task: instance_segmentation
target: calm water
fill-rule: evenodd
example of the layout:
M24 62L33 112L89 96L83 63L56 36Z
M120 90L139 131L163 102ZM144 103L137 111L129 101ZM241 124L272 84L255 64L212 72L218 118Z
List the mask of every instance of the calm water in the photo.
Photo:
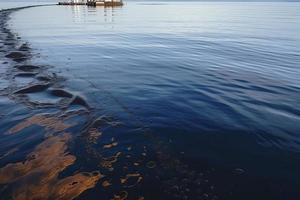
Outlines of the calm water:
M12 30L20 35L32 47L34 55L30 63L51 66L50 71L64 77L63 87L84 97L92 108L94 116L108 116L123 124L120 128L105 131L118 141L118 150L133 144L138 148L149 148L148 156L157 163L161 162L170 163L164 172L148 172L149 168L140 170L145 173L144 184L133 189L127 189L133 193L140 191L146 199L241 199L299 199L300 169L300 3L259 3L135 2L127 2L123 8L112 8L62 7L54 6L25 9L14 13L9 23ZM85 169L94 169L95 161L89 161L89 155L80 150L82 142L80 136L71 149L79 156L77 164ZM211 184L184 186L184 180L194 181L194 175L186 176L190 172L205 175L205 180ZM82 194L81 199L104 195L104 199L110 198L100 184L95 189ZM40 93L29 96L36 101L45 101L50 98ZM170 186L178 185L190 189L183 193L177 194L177 189ZM159 151L169 156L167 160L155 155ZM177 160L181 163L176 168L171 160ZM23 118L28 115L21 112L17 118ZM121 170L110 176L114 179ZM151 176L162 177L152 181ZM102 151L101 148L95 147L96 151ZM109 190L112 194L118 189ZM139 154L138 149L132 155Z

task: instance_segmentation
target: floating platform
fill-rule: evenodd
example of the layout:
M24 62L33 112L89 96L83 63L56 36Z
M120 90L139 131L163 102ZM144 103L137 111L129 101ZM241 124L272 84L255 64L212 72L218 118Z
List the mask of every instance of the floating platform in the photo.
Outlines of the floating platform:
M87 3L77 2L73 3L75 2L59 2L58 5L87 5Z
M111 6L109 7L116 6L123 6L123 2L121 1L89 1L87 2L59 2L58 5L67 5L74 6L79 5L94 6L94 7L99 6Z

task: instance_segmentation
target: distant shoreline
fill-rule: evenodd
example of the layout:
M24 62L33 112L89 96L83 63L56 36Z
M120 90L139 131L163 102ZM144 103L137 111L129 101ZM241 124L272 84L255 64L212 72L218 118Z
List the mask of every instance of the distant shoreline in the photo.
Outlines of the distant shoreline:
M19 7L11 8L0 9L0 12L11 11L11 12L23 9L31 8L36 7L49 6L58 5L54 3L52 4L41 4L37 5L23 6Z

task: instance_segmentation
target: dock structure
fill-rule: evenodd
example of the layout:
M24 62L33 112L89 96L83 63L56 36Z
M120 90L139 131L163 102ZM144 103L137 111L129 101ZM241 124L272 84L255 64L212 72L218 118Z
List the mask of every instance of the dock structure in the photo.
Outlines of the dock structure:
M95 6L121 6L123 5L123 1L121 0L68 0L70 1L60 2L59 1L58 5L78 5Z

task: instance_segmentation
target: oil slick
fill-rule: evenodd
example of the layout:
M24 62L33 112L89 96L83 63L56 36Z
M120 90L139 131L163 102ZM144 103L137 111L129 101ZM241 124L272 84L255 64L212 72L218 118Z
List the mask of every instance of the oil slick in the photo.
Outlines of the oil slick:
M71 136L68 132L61 135L48 137L42 143L37 146L33 152L29 154L24 162L11 163L0 169L0 184L9 184L14 188L12 196L12 199L21 200L26 199L30 200L37 199L59 199L63 200L72 199L80 195L82 192L95 186L98 181L102 176L99 171L88 173L77 173L71 176L65 178L59 179L58 175L70 165L74 164L76 157L67 151L67 143L71 140Z
M121 184L125 185L123 186L129 188L130 188L135 186L142 181L143 177L142 178L141 174L137 173L131 173L133 174L128 174L123 178L120 179Z
M107 170L112 171L114 170L113 165L113 164L117 162L119 157L122 153L121 152L117 152L116 154L110 157L103 158L101 162L100 161L100 166L102 166L104 168L109 169Z
M23 121L9 130L8 133L9 134L14 134L22 130L23 129L28 127L32 125L37 125L43 127L47 130L55 131L56 132L60 132L65 130L71 127L72 125L64 123L59 119L56 117L49 116L45 115L35 115Z
M122 191L119 193L114 195L114 198L111 200L123 200L127 199L128 195L128 192L126 191Z

